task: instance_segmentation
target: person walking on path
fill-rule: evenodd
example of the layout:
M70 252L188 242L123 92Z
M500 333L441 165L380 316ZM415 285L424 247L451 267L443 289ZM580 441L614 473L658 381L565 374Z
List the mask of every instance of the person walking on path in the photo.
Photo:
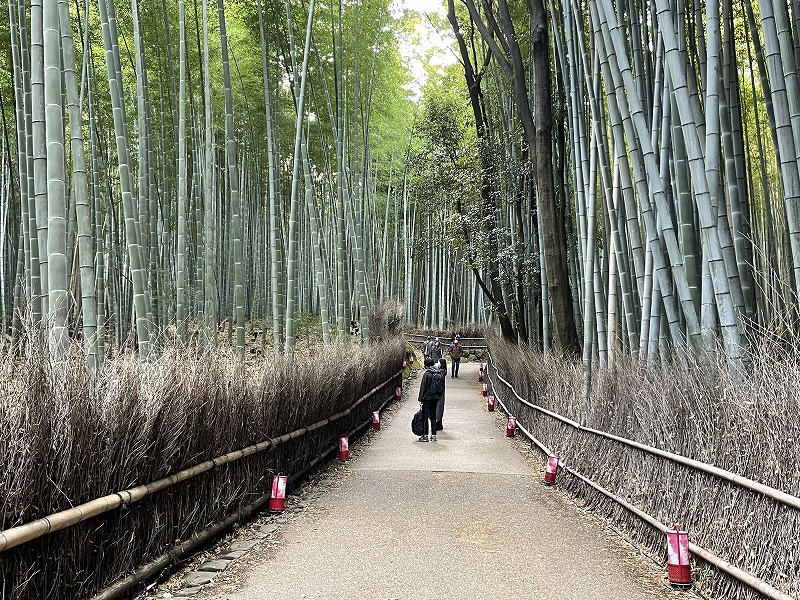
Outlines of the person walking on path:
M433 341L431 336L428 336L426 340L422 345L422 351L424 359L428 359L430 357L431 349L433 345Z
M420 390L418 399L422 406L425 417L425 432L418 440L422 442L433 441L437 441L436 432L436 417L437 405L444 392L444 375L437 365L432 359L428 358L424 363L426 369L420 384ZM430 431L430 438L427 432Z
M445 401L446 385L443 385L441 396L436 405L436 432L443 430L443 417ZM440 358L438 365L439 369L442 373L443 379L446 380L447 368L447 364L445 358Z
M451 374L451 378L458 378L461 356L462 358L462 348L460 344L460 340L457 335L450 349L450 353L452 361Z
M429 357L434 360L435 363L439 361L442 356L442 350L440 341L438 335L433 342L429 352Z

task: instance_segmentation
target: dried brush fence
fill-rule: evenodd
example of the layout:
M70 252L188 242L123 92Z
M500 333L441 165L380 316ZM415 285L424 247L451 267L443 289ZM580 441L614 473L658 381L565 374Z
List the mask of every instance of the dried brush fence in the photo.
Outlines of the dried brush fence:
M13 538L14 529L42 518L103 497L115 507L79 523L5 550L4 534L0 534L0 597L10 600L87 598L146 564L169 564L169 549L197 540L210 525L231 520L236 513L252 511L255 501L268 498L273 473L298 474L334 448L340 435L351 434L369 421L372 414L394 396L394 387L401 384L402 341L364 348L344 346L292 359L243 364L227 354L206 358L171 352L150 365L123 359L111 361L93 384L86 378L80 356L71 361L65 377L54 383L41 356L29 358L24 379L3 382L0 393L0 527Z
M563 464L558 483L596 512L619 526L661 563L665 558L665 537L658 527L678 525L689 530L697 559L703 548L710 553L705 560L695 560L694 578L700 588L717 597L738 600L766 597L787 600L800 598L800 374L796 356L770 348L755 355L749 375L737 378L722 366L716 369L649 368L636 364L623 364L597 373L592 386L590 410L585 428L578 426L582 379L580 364L522 350L492 337L487 375L495 394L529 435L560 458ZM634 447L638 444L717 467L716 471L641 448ZM724 567L741 577L735 578L711 562ZM604 489L604 494L576 474Z

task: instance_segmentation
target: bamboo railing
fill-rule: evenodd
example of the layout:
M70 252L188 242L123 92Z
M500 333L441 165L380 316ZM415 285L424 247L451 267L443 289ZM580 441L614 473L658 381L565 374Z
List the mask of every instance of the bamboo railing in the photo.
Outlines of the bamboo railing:
M793 508L800 508L800 499L787 493L709 464L691 459L599 430L585 427L570 419L534 404L518 395L512 384L502 378L490 352L486 371L493 393L495 389L488 367L493 367L498 378L522 404L579 430L599 436L710 474L743 488L771 498ZM690 551L708 563L771 600L797 600L772 586L768 583L728 562L703 547L690 543L689 547ZM598 492L624 508L662 533L666 533L669 528L652 516L568 466L560 457L559 466ZM547 455L554 454L517 420L515 426L541 450ZM495 393L495 401L507 415L514 415Z
M570 419L532 403L518 395L512 384L502 377L494 364L490 352L489 356L491 366L494 367L499 380L507 386L521 403L541 413L551 417L576 429L635 448L639 450L706 473L727 481L740 487L771 498L790 507L800 510L800 498L780 490L718 467L657 448L606 432L583 426Z
M53 532L65 529L109 511L135 503L156 492L167 488L223 465L269 449L313 431L348 415L359 405L403 374L401 369L384 382L363 395L350 407L313 424L203 462L152 482L110 494L27 523L0 532L0 552L13 548Z

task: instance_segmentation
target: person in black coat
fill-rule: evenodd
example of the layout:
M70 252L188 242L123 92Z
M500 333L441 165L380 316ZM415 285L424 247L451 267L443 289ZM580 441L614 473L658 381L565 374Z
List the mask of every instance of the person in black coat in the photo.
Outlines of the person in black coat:
M436 432L443 430L443 416L445 401L446 384L440 398L436 406ZM445 359L441 358L438 363L438 367L442 372L445 378L446 383L447 367L447 363Z
M438 362L442 355L442 349L439 337L436 337L434 341L432 342L430 347L428 356L435 361L434 363Z
M442 375L436 364L432 359L428 358L424 360L425 371L420 386L420 390L418 399L422 406L425 417L425 433L419 439L420 442L436 441L436 413L437 405L440 399L439 397L433 397L430 393L434 376ZM442 376L442 389L445 380ZM430 430L430 437L427 435Z

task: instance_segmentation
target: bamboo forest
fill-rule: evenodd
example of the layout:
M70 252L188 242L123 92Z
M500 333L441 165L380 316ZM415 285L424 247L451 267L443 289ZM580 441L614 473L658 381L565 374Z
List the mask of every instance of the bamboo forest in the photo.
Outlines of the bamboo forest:
M420 366L420 342L429 336L465 338L465 363L491 363L525 409L536 399L583 431L602 429L724 468L758 482L770 479L785 496L800 491L797 354L800 349L800 3L795 0L17 0L0 5L0 356L0 598L84 598L98 593L178 542L246 507L269 474L310 468L331 442L380 410L370 397L402 389ZM102 496L138 487L240 450L246 458L223 474L211 471L167 500L155 494L147 511L164 510L175 530L154 526L143 514L102 517L116 536L94 543L103 550L88 556L81 540L96 533L88 523L12 548L3 533ZM745 566L785 594L800 594L797 551L784 546L776 563L760 554ZM723 578L707 582L708 598L756 598ZM792 495L787 521L785 541L800 535L799 499ZM60 543L59 577L42 564ZM668 423L683 423L692 434L667 434Z
M326 342L346 332L353 319L369 339L369 315L388 302L399 303L403 321L444 330L468 322L496 323L504 338L542 350L579 356L602 367L621 356L667 361L720 346L732 364L739 364L762 335L793 341L797 332L800 241L798 163L800 140L794 53L800 46L799 22L786 2L739 3L575 2L450 2L434 24L449 36L452 59L445 66L427 65L427 79L415 99L399 43L423 17L394 11L386 2L189 4L148 2L9 2L3 59L2 250L3 331L14 341L32 326L44 326L53 359L66 353L70 339L80 339L92 369L121 349L134 349L144 359L168 344L216 347L224 327L232 344L243 353L247 325L254 322L274 353L292 352L300 315L317 315Z

